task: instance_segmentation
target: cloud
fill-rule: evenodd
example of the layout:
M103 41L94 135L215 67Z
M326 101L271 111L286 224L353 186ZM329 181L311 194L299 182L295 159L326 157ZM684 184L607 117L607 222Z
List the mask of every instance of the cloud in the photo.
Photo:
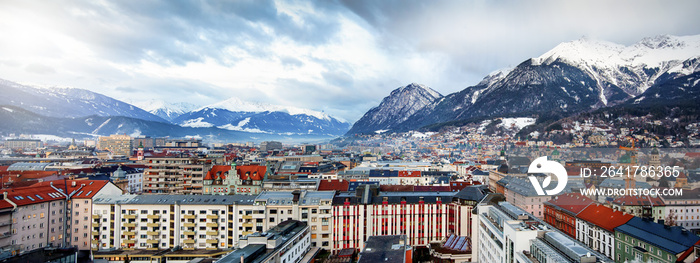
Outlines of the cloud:
M700 6L699 1L561 1L547 0L527 1L400 1L396 0L284 1L280 0L196 1L49 1L0 1L0 31L9 37L0 42L0 77L23 83L47 86L66 86L88 89L124 100L158 99L168 101L187 101L201 105L211 104L230 97L322 110L351 121L358 119L392 90L413 82L424 84L446 95L477 83L491 71L516 65L528 58L538 56L560 43L586 36L628 45L645 37L663 34L683 35L700 34L700 16L695 15Z

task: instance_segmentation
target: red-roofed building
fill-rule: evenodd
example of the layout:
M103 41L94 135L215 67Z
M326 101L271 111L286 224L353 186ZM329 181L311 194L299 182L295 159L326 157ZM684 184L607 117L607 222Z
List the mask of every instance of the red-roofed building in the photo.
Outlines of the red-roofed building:
M92 202L94 197L101 194L122 194L122 190L111 182L104 180L58 180L54 181L37 183L31 187L43 187L45 186L54 187L66 193L70 198L67 204L67 217L66 215L67 226L66 239L71 246L77 246L79 250L89 250L91 246L91 235L92 229L91 224L93 221Z
M232 167L228 165L214 165L206 174L203 180L203 194L228 194L232 191L234 179L229 176L229 173L232 169Z
M638 217L645 218L658 218L663 215L664 207L665 205L662 199L658 197L644 196L623 196L618 198L617 198L612 201L612 207L616 209L633 215Z
M341 179L329 179L327 180L320 180L318 186L318 191L330 191L328 190L337 191L347 191L349 187L349 181Z
M591 199L578 193L568 193L557 196L550 200L544 203L544 220L551 225L574 238L576 237L576 215L579 213L594 201Z
M59 176L59 171L0 171L0 181L2 184L2 188L11 188L15 187L28 186L28 184L22 182L33 182L29 184L32 184L39 181L47 181L61 179L63 178Z
M235 187L234 194L242 194L255 195L259 194L262 190L262 183L265 176L267 170L267 166L255 165L241 165L235 167L238 174L238 179L235 183Z
M615 240L614 229L619 226L625 224L635 216L621 211L617 211L603 205L597 204L591 204L581 211L577 216L576 239L597 251L604 254L608 257L614 259L615 257Z

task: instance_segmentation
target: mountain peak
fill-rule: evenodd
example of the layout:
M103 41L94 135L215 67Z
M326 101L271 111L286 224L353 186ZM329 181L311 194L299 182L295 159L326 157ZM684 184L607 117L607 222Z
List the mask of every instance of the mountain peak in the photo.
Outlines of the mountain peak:
M389 96L385 97L378 106L371 109L359 120L353 126L347 134L364 133L369 133L388 128L391 128L404 121L421 109L443 96L440 93L424 85L412 83L405 86L397 88L391 92Z
M244 101L236 97L230 97L232 98L213 104L202 107L197 111L207 108L214 109L223 109L235 112L285 112L291 115L308 115L324 120L329 120L333 118L342 122L346 121L336 117L332 117L324 112L290 106L274 105L266 103Z

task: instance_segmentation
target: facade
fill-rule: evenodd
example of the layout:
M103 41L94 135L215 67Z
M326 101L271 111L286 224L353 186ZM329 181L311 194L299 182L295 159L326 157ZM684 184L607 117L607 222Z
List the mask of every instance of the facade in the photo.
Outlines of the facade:
M279 150L283 149L282 143L281 142L273 141L265 141L260 143L260 151L266 152L268 151L275 150Z
M235 164L230 166L226 165L214 165L206 174L203 180L203 194L226 195L230 193L233 193L232 189L234 178L238 176L235 173Z
M333 201L331 230L333 252L350 248L358 249L364 247L366 241L369 236L388 235L407 235L407 245L427 247L430 243L439 242L451 234L465 236L471 234L471 212L473 207L483 196L483 190L479 187L467 187L459 192L379 192L377 188L366 185L357 188L355 192L346 192L336 195Z
M651 220L634 217L626 223L620 226L615 228L615 260L619 262L637 260L644 262L694 262L698 256L695 247L700 240L699 236L695 235L680 227L670 227L655 223Z
M232 195L223 196L163 195L104 195L94 200L92 222L92 250L127 249L167 249L179 246L184 250L207 249L229 249L234 248L241 234L237 228L245 215L241 207L251 207L253 200L250 196Z
M213 159L209 158L202 158L194 157L190 158L170 157L161 157L157 158L146 158L141 162L146 165L143 177L143 193L152 194L203 194L203 183L204 175L209 171L213 164Z
M489 202L482 202L476 209L474 233L472 237L474 247L473 252L473 259L477 262L491 262L495 263L504 262L530 263L535 262L612 262L609 258L586 247L565 234L554 229L543 221L533 216L522 209L507 202L498 202L497 204Z
M37 139L7 139L4 143L5 148L12 149L36 149L42 147L43 145L42 141Z
M503 194L504 194L508 202L518 207L539 218L544 218L544 203L550 200L553 196L542 196L538 195L532 186L531 182L524 177L507 176L497 184L501 184L505 181Z
M615 240L614 229L619 226L627 222L635 216L619 211L617 211L605 206L597 204L591 204L578 214L576 220L576 239L581 242L612 259L615 259Z
M310 239L312 247L319 247L331 251L333 241L331 238L332 230L332 203L335 193L334 191L264 191L255 198L252 217L243 221L244 232L260 232L269 229L286 220L297 220L306 222L309 226L311 234Z
M104 136L99 137L97 148L101 150L105 150L110 151L112 155L125 156L131 156L133 144L133 140L132 136L115 134L116 135Z
M661 196L665 205L663 214L658 215L655 219L657 220L665 220L664 223L670 225L680 226L690 230L697 235L700 234L700 188L698 189L684 191L683 195L675 196Z
M578 193L567 193L555 197L544 203L544 221L567 234L571 237L576 238L576 215L592 203L595 201Z

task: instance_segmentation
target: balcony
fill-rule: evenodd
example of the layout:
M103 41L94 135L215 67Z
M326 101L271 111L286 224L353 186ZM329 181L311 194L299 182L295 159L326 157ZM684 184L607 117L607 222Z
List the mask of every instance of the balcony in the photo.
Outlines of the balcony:
M183 240L183 243L186 244L194 244L195 242L195 240L191 239L187 239Z
M217 231L206 231L206 235L215 236L216 236L220 233Z
M99 228L100 225L97 223L92 223L92 227L95 228Z
M244 215L243 214L242 219L251 220L253 219L252 215Z
M206 215L207 219L219 219L219 216L217 215L207 215L207 217Z
M99 244L99 241L97 240L91 240L91 244Z
M183 234L187 236L194 235L196 235L196 232L194 231L184 231Z
M123 240L123 243L128 244L134 244L135 242L135 240Z
M2 239L7 238L12 236L11 232L6 232L1 234L0 235L0 239Z
M206 226L209 227L218 227L218 223L206 223Z
M147 225L146 223L147 227L159 227L160 225L160 223L147 223Z
M218 243L218 239L207 239L206 242L208 244L214 244Z
M147 215L147 218L150 219L160 219L160 215Z
M94 214L92 216L93 219L99 219L100 217L100 215Z
M252 223L243 223L242 226L245 227L254 227L254 224Z
M136 224L134 223L124 223L123 226L126 227L136 227Z
M189 215L187 214L183 216L183 218L188 219L195 219L196 217L196 215Z
M128 236L133 236L137 233L129 231L126 231L122 233L125 235Z
M186 227L195 227L195 223L184 223L183 226Z
M145 241L147 242L145 243L150 244L155 244L159 243L159 240L149 239Z
M154 235L156 236L160 235L160 232L154 231L147 231L146 234L149 235Z
M92 231L91 234L92 236L96 236L100 234L99 233L98 231Z
M137 217L136 215L132 215L129 214L122 216L127 219L136 219Z

